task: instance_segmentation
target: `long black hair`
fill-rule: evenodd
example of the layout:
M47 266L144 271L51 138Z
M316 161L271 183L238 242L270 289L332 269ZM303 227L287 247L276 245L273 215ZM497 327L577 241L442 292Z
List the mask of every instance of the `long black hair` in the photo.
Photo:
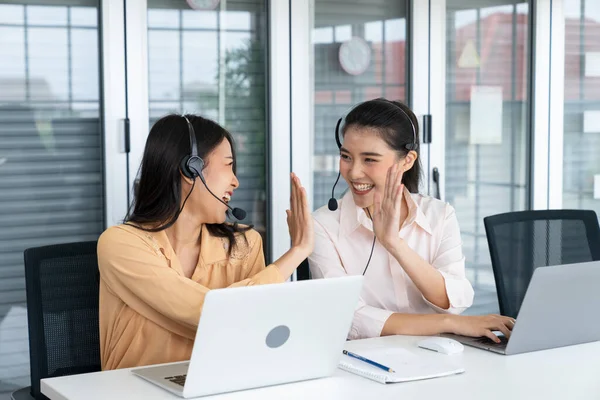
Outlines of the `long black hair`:
M140 175L134 201L125 219L125 223L129 223L139 229L150 232L157 232L171 227L177 220L182 209L181 180L180 163L185 156L191 154L188 126L184 117L176 114L171 114L161 118L153 125L148 136L140 168ZM236 158L233 139L230 133L214 121L195 115L189 114L185 116L191 122L196 138L198 155L206 162L207 157L223 140L227 140L231 145L233 160L233 172L236 173ZM229 242L228 253L230 254L236 244L236 234L249 230L252 227L242 227L236 223L206 224L209 233L214 236L227 238Z
M375 129L388 146L397 152L401 157L405 157L409 151L405 146L416 143L415 151L420 154L418 123L416 116L409 107L398 101L392 101L382 98L378 98L361 103L353 108L345 118L342 133L342 137L350 126L362 127ZM420 156L416 158L414 166L403 174L402 182L411 193L418 193L421 174ZM413 136L413 125L415 130ZM408 115L411 121L407 120Z

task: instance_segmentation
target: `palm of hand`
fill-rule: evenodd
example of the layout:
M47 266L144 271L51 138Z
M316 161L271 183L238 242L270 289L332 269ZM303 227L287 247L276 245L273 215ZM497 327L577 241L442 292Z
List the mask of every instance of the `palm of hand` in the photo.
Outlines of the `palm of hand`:
M383 200L381 209L378 211L374 211L373 218L373 228L375 236L377 237L382 244L386 245L392 242L398 237L400 216L400 207L396 210L392 204L386 204L385 200Z
M383 196L376 192L374 196L374 212L372 216L373 224L373 228L375 235L385 247L392 244L398 237L399 227L401 215L403 186L401 182L402 178L402 171L398 165L394 164L388 171Z
M288 228L292 243L292 246L306 249L310 254L314 247L314 237L313 222L308 203L306 192L297 176L292 173L291 178L292 188L290 196L290 210L286 210Z

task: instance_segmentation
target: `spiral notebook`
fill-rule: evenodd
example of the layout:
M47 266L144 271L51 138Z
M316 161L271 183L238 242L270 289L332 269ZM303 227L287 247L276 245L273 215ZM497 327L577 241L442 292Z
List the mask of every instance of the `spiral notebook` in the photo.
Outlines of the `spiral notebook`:
M369 364L343 354L339 364L339 368L354 374L382 383L395 383L429 379L463 373L464 368L448 361L441 359L441 357L429 358L420 357L403 348L391 348L386 347L366 350L356 351L359 355L389 367L394 371L393 373L382 370Z

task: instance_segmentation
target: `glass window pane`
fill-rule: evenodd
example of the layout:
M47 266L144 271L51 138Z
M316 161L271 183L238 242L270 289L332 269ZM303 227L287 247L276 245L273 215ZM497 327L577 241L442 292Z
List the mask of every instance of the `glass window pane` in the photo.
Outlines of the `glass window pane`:
M446 45L448 57L446 63L446 124L445 157L445 199L455 208L465 245L463 249L466 260L467 274L475 289L474 305L466 313L473 314L499 312L493 275L483 220L485 216L526 209L527 175L527 111L529 102L527 73L530 61L528 50L528 2L499 0L489 7L478 7L467 0L448 0L447 5L447 29ZM489 114L481 118L481 108ZM490 107L485 105L494 103L498 107Z
M149 97L150 101L157 101L178 99L181 95L180 48L180 35L178 31L164 30L154 30L150 29L148 33L149 63Z
M100 103L96 100L88 100L86 101L74 101L71 108L75 114L82 118L98 118L100 114Z
M178 10L170 10L158 8L154 9L148 8L148 28L175 28L179 27L180 23L179 17L180 13Z
M385 26L385 33L386 41L391 42L397 42L406 40L406 19L391 19L384 22Z
M339 164L339 152L334 137L336 121L353 105L364 100L385 96L392 100L407 101L406 80L407 70L406 29L407 1L383 0L375 8L369 0L358 0L340 7L340 2L329 0L315 0L314 15L314 29L312 33L312 43L314 55L314 137L313 208L318 208L326 204L331 196L331 188L337 176ZM342 178L336 187L336 197L340 197L347 186ZM355 56L344 49L368 49Z
M90 7L70 7L70 12L71 26L82 26L93 27L97 26L98 22L98 16L97 9Z
M233 134L237 147L239 188L234 196L232 207L239 207L247 211L246 223L252 223L261 234L266 244L266 133L266 86L265 71L267 51L266 0L229 0L214 11L190 10L183 1L179 7L169 3L154 1L149 3L149 27L148 38L150 79L149 83L151 124L167 113L196 113L220 123ZM182 20L182 25L164 22ZM168 9L153 8L157 6L172 7Z
M600 165L598 159L600 148L600 8L597 2L592 0L565 0L565 86L563 160L563 208L580 209L591 209L600 215Z
M177 113L181 108L181 103L178 101L163 101L155 100L150 103L150 117L151 121L155 121L166 114L171 113Z
M203 115L208 112L214 112L218 107L218 80L219 56L217 38L217 33L213 31L189 31L183 33L183 47L185 51L183 55L183 73L181 77L183 81L183 90L182 97L186 101L186 105L183 109L185 112L196 113Z
M352 29L350 25L342 25L344 26L339 26L335 27L334 34L335 32L335 41L338 42L344 42L351 39L352 33Z
M366 40L372 42L381 43L383 39L383 21L374 21L370 22L364 23L365 37Z
M250 31L252 29L251 22L252 24L251 14L247 12L241 11L227 11L221 13L222 19L223 29L240 30Z
M66 101L69 96L69 64L67 37L68 33L66 29L62 28L28 28L28 56L31 62L29 65L30 81L30 91L31 99L35 101Z
M19 25L23 24L24 18L24 6L18 5L2 4L0 7L1 12L0 13L0 24L12 24Z
M67 7L43 6L26 6L27 23L31 25L56 25L67 26Z
M183 28L198 29L198 28L205 29L213 29L213 30L217 28L217 12L213 11L195 10L183 10L182 13Z
M99 87L96 83L98 82L99 67L98 52L96 47L94 47L98 40L98 33L96 29L71 29L71 85L72 91L71 96L73 100L93 100L97 102L99 98Z
M251 42L251 32L228 32L222 36L225 38L223 39L227 51L231 53L235 53L237 51L247 51ZM237 63L245 61L242 59L229 61Z
M0 92L0 102L16 102L25 101L27 94L25 80L26 79L25 60L25 44L24 33L25 29L22 27L4 27L0 26L0 86L2 89ZM0 6L1 11L3 6Z
M333 41L333 28L329 27L327 28L315 28L313 31L313 36L312 34L314 44L319 43L332 43Z
M103 171L103 153L101 132L98 65L99 59L98 29L92 25L86 29L73 29L68 20L69 7L56 0L53 6L8 5L0 3L0 399L9 399L11 392L30 385L30 363L23 251L28 248L61 243L96 240L104 228ZM97 16L98 5L86 9Z

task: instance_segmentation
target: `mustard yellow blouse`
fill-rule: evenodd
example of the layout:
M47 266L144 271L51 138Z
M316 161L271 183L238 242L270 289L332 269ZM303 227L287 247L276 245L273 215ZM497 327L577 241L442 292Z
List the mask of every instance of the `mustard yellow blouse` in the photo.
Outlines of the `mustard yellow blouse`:
M102 370L106 370L185 360L190 358L194 340L205 296L210 289L284 282L283 278L275 265L265 266L261 237L255 230L244 232L247 244L241 233L237 240L237 247L228 258L227 253L228 243L226 239L211 236L204 226L201 232L201 246L199 260L191 278L184 277L181 265L164 231L153 233L143 231L128 225L109 227L101 236L98 243L98 258L100 274L99 315Z

